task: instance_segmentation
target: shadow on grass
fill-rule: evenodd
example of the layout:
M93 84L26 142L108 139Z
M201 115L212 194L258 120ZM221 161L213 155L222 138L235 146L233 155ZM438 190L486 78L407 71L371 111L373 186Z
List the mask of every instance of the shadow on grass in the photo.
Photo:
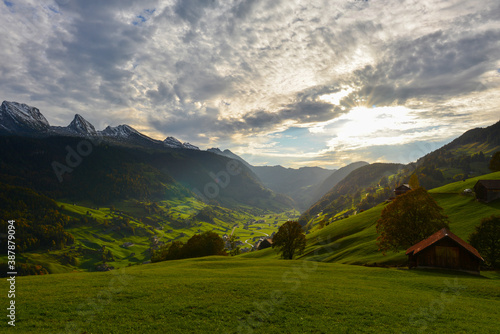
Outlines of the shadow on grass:
M496 279L500 279L500 270L496 269L498 270L487 270L481 271L486 275L490 277L488 278Z
M444 277L442 276L452 277L461 276L470 278L485 279L491 279L485 276L463 271L439 268L413 268L411 269L405 269L409 272L414 273L418 275L433 276L437 276Z

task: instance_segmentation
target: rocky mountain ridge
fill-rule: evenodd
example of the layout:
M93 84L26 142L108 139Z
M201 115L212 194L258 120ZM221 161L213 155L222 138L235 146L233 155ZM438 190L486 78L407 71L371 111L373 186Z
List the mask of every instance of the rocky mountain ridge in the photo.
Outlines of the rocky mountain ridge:
M22 103L5 101L0 105L0 134L11 135L17 135L38 137L55 136L59 135L66 136L89 137L100 137L114 141L118 141L126 144L163 146L176 149L182 149L199 150L199 148L189 143L182 143L174 137L167 137L163 142L158 140L153 139L141 133L130 126L125 124L114 127L109 126L105 129L101 131L97 131L93 125L80 115L76 114L72 122L67 127L57 126L51 126L39 109Z

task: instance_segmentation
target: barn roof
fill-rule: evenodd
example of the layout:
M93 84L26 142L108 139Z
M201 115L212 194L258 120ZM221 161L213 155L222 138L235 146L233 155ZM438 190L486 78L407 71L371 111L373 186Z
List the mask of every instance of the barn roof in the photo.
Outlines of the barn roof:
M476 249L451 232L447 229L443 228L426 239L419 242L406 250L406 256L411 254L415 255L440 240L447 237L451 239L457 243L475 256L483 261L484 260Z
M483 185L486 189L500 189L500 180L479 180L474 187L475 187L479 184Z
M403 184L395 188L396 190L403 189L407 189L411 190L411 186L410 188L409 184Z

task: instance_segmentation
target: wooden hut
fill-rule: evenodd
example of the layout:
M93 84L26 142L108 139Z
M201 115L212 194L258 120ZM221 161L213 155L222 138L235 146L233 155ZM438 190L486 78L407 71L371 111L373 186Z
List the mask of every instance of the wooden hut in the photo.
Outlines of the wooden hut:
M488 203L495 200L500 199L500 180L479 180L474 187L474 191L478 200Z
M406 252L409 262L409 268L441 268L473 272L479 274L480 269L480 265L484 260L480 255L476 249L445 228L443 228L426 239L409 248Z
M396 196L398 196L407 192L411 190L410 186L407 184L402 184L394 189L394 192Z
M272 243L273 243L271 238L265 238L265 239L261 241L257 247L258 250L266 249L267 248L272 247Z

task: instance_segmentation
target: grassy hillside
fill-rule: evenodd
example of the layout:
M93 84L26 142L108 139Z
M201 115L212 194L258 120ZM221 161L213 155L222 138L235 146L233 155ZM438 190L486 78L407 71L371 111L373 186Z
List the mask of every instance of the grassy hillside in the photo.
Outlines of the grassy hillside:
M220 235L233 234L242 249L250 249L260 237L271 235L283 223L298 216L298 212L294 210L280 213L270 212L251 207L241 206L237 209L230 209L213 205L208 205L192 197L188 197L154 202L143 202L135 200L120 201L110 207L96 207L90 202L56 202L29 189L0 184L3 191L0 195L0 226L6 232L8 220L15 219L18 258L17 263L23 263L30 267L40 265L50 273L60 273L78 270L95 271L96 267L104 263L115 268L143 263L150 260L150 249L162 244L177 240L186 241L192 236L207 231L213 231ZM0 263L7 263L6 247L0 254Z
M488 166L492 155L500 149L500 121L493 125L486 128L479 128L468 131L450 143L432 152L421 158L415 163L411 163L406 166L393 164L373 164L358 168L348 175L334 187L302 214L300 221L301 225L313 226L312 221L319 212L328 213L328 218L336 217L371 208L393 195L392 190L399 185L408 182L412 174L416 174L419 179L420 185L428 189L439 187L454 181L462 180L477 175L483 175L491 172Z
M315 225L314 217L320 214L325 214L329 219L345 215L350 215L359 210L364 210L372 207L384 201L392 195L392 189L397 183L395 179L391 179L394 175L402 170L405 166L400 164L378 163L367 165L355 169L339 182L327 193L307 210L301 216L299 221L303 227L307 225L309 229Z
M212 257L173 261L127 267L120 263L118 270L102 273L68 273L56 275L17 277L16 299L16 330L25 333L138 333L358 333L497 333L500 322L500 272L483 272L480 277L457 272L434 270L429 271L345 265L350 264L405 264L404 253L390 253L384 257L376 248L375 223L383 208L383 204L349 218L329 221L325 227L309 233L306 253L296 261L279 260L272 248L235 257ZM465 239L482 217L500 213L500 202L484 204L462 194L463 189L473 187L477 178L435 189L429 191L449 216L451 231ZM257 223L252 232L237 226L235 233L263 233L265 224L290 218L291 212L277 217L270 214L257 217L267 223ZM111 214L108 207L90 212L100 220ZM86 241L98 245L108 242L95 232L95 239ZM173 212L182 205L187 203L166 203ZM500 179L500 171L480 178ZM75 206L65 210L79 213L85 207ZM127 257L129 250L121 249L117 256ZM62 270L59 263L53 262L53 270ZM80 240L77 230L73 230L76 240ZM7 291L7 281L3 280L3 288ZM32 254L39 257L47 254Z
M85 273L22 277L17 277L16 310L16 331L27 333L258 333L494 333L498 330L500 315L500 274L491 272L482 277L454 273L399 270L302 261L269 260L216 257L151 264L104 273ZM4 292L8 287L3 279Z
M455 140L439 149L428 154L417 161L415 171L419 177L421 184L428 188L433 188L448 183L452 180L460 180L471 175L478 175L490 173L488 166L492 155L496 152L500 150L500 122L497 123L485 128L478 128L469 130Z
M104 262L116 268L139 264L150 260L150 248L160 244L179 240L185 242L192 236L207 231L213 231L220 235L233 233L243 249L250 249L260 237L269 236L278 229L280 225L298 215L298 211L290 211L277 214L248 208L248 211L209 206L192 198L154 203L158 209L154 212L147 212L148 204L140 202L121 202L113 209L105 207L96 208L70 203L58 202L63 213L78 220L64 229L74 237L74 244L60 249L42 248L27 252L23 252L18 261L41 265L51 273L61 273L73 271L95 271L97 266ZM6 256L0 256L0 262L6 262ZM72 259L72 263L67 260Z
M385 256L377 250L376 239L378 235L375 227L385 204L381 204L376 207L345 219L335 220L321 214L315 218L317 228L307 235L307 245L303 259L350 264L366 264L406 265L406 257L403 251L396 253L390 252ZM446 186L434 189L429 191L438 204L444 209L444 213L449 217L451 231L467 241L469 234L474 231L475 226L479 224L481 219L495 214L500 216L500 201L487 204L477 202L473 196L462 195L463 189L472 188L479 179L500 179L500 172L479 177L450 184ZM246 257L277 258L275 252L269 250L259 254L247 254ZM324 228L318 229L320 221L326 222Z

